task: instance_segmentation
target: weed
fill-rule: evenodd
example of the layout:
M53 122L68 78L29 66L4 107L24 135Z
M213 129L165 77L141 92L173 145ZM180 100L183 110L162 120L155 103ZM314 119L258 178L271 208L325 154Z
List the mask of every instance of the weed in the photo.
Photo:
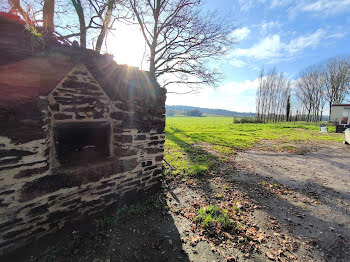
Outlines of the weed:
M217 194L217 196L218 198L222 198L224 196L222 195L224 194L221 193Z
M202 224L204 227L205 228L210 228L208 227L212 226L213 220L210 214L209 214L204 218L204 222L203 220Z
M242 213L241 209L239 209L235 204L232 208L233 212L238 214Z
M276 183L272 183L272 186L276 188L280 188L282 186Z
M32 50L41 49L43 49L45 46L46 45L45 40L42 35L42 34L37 32L36 28L34 28L34 27L29 25L25 27L25 28L29 34L30 42Z
M46 248L44 252L43 251L43 256L44 260L50 262L48 261L52 261L55 260L58 253L60 253L60 249L56 247L51 246L47 248Z
M111 227L115 222L115 217L111 216L104 216L104 217L97 219L94 220L94 222L97 228L104 230Z
M224 230L228 230L232 229L235 225L230 219L229 213L224 209L222 209L215 205L210 205L205 207L198 210L198 215L194 218L194 222L199 223L206 229L207 229L215 225L216 225L223 229Z
M150 198L146 200L132 205L123 207L124 208L119 208L116 212L116 218L120 218L125 216L128 215L141 215L146 213L154 209L155 208L154 204L155 202L154 198Z
M228 190L228 186L226 185L224 185L223 188L223 190Z
M266 186L266 181L262 181L262 183L261 183L263 187Z
M236 183L237 181L237 180L231 177L232 178L229 178L228 182L231 183Z
M73 237L72 244L75 248L76 247L80 245L82 239L80 235L79 234L78 232L77 234L73 234Z

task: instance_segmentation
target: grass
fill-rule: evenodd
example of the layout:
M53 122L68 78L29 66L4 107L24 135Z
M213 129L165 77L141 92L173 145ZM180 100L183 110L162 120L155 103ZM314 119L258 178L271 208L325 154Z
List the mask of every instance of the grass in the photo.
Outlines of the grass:
M264 124L248 123L233 123L233 117L173 117L166 119L166 129L165 160L176 169L175 173L185 174L191 176L200 176L214 170L220 159L219 155L230 156L237 151L251 148L262 140L272 140L279 141L283 148L283 143L307 141L332 141L341 142L343 138L341 134L335 134L335 126L329 126L329 134L320 133L318 125L303 122L291 123L268 123ZM207 145L210 149L220 153L216 155L207 151L205 147ZM306 152L300 152L301 155Z
M122 208L119 208L116 213L116 219L131 215L133 216L142 215L155 209L154 204L155 206L155 199L154 197L152 198L153 197L146 199L141 202L136 203L132 205L126 206Z
M59 248L55 247L48 247L43 253L43 257L44 261L51 261L55 260L58 255L59 255L61 250Z
M235 225L235 223L230 220L230 216L226 209L222 209L215 205L210 205L205 207L198 210L198 215L194 218L194 222L199 223L206 229L208 229L213 226L217 226L223 229L224 230L231 230Z

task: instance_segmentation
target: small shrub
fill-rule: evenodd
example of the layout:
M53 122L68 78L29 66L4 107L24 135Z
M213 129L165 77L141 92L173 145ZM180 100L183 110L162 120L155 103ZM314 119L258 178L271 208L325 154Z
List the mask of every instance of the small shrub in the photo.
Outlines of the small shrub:
M241 118L234 118L233 124L234 123L262 123L262 121L252 117L243 117Z

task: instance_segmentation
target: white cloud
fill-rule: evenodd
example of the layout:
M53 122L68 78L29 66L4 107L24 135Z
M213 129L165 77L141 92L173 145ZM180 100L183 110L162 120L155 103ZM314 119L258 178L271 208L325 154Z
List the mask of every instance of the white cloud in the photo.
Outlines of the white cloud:
M250 33L251 32L249 28L245 27L240 28L236 29L230 34L238 41L241 41L247 38Z
M304 13L308 13L317 18L324 18L325 16L329 16L336 15L342 13L348 12L350 9L350 0L318 0L314 1L298 0L293 4L288 7L288 12L290 17L295 17Z
M261 28L263 35L264 35L272 29L276 27L279 27L280 25L281 24L277 21L271 21L269 22L263 21L261 25L260 24Z
M270 8L274 8L281 7L285 6L291 3L293 1L291 0L271 0L270 3Z
M313 2L305 1L301 1L296 7L297 10L300 10L306 12L314 12L318 13L322 12L328 14L335 14L346 11L350 6L350 0L318 0Z
M188 105L200 107L213 108L225 109L234 111L249 112L255 112L255 92L258 86L258 81L257 79L253 81L248 80L241 82L230 82L226 84L220 86L216 88L204 88L197 94L182 95L168 94L166 104L169 105Z
M265 38L258 43L249 48L245 49L240 48L233 51L232 55L236 57L249 57L254 58L258 60L262 60L281 56L281 45L280 36L276 34Z
M234 59L229 62L229 63L234 66L239 68L243 67L247 65L247 63L241 60L235 59Z
M226 84L222 85L217 88L217 91L223 93L221 94L226 94L230 96L239 95L247 91L255 90L257 89L259 80L257 79L253 80L255 81L246 80L242 82L237 82L233 81Z
M347 32L342 31L344 32L337 31L339 32L335 32L329 35L328 38L342 38L346 36L347 34Z
M316 32L308 35L298 37L298 38L293 39L287 44L285 46L286 55L290 56L291 55L301 51L306 48L309 47L315 47L320 43L321 39L325 37L325 31L319 28Z
M253 6L254 2L253 0L239 0L240 8L241 11L248 11Z
M346 33L339 32L330 33L323 29L319 29L312 33L298 36L290 40L282 41L280 35L278 34L271 35L264 38L259 42L248 48L240 48L233 50L230 56L233 57L233 65L239 56L240 57L252 58L256 60L269 60L270 63L273 63L279 60L283 60L290 59L294 56L301 53L308 48L313 48L317 47L321 43L326 41L324 40L344 37Z
M293 17L301 13L312 13L318 15L335 15L339 13L347 12L350 8L350 0L239 0L240 7L241 11L245 12L258 5L262 4L271 9L279 8L283 8L287 10L289 14Z

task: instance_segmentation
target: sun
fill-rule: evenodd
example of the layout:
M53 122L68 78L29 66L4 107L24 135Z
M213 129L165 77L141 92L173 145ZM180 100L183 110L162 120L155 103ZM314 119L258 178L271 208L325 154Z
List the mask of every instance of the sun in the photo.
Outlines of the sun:
M138 67L141 69L148 69L143 67L147 66L146 59L146 55L143 61L143 66L141 66L142 61L145 51L145 42L141 32L140 32L136 26L130 26L120 23L115 26L116 30L113 31L113 36L111 33L107 40L107 52L113 54L115 61L119 64L125 64Z

